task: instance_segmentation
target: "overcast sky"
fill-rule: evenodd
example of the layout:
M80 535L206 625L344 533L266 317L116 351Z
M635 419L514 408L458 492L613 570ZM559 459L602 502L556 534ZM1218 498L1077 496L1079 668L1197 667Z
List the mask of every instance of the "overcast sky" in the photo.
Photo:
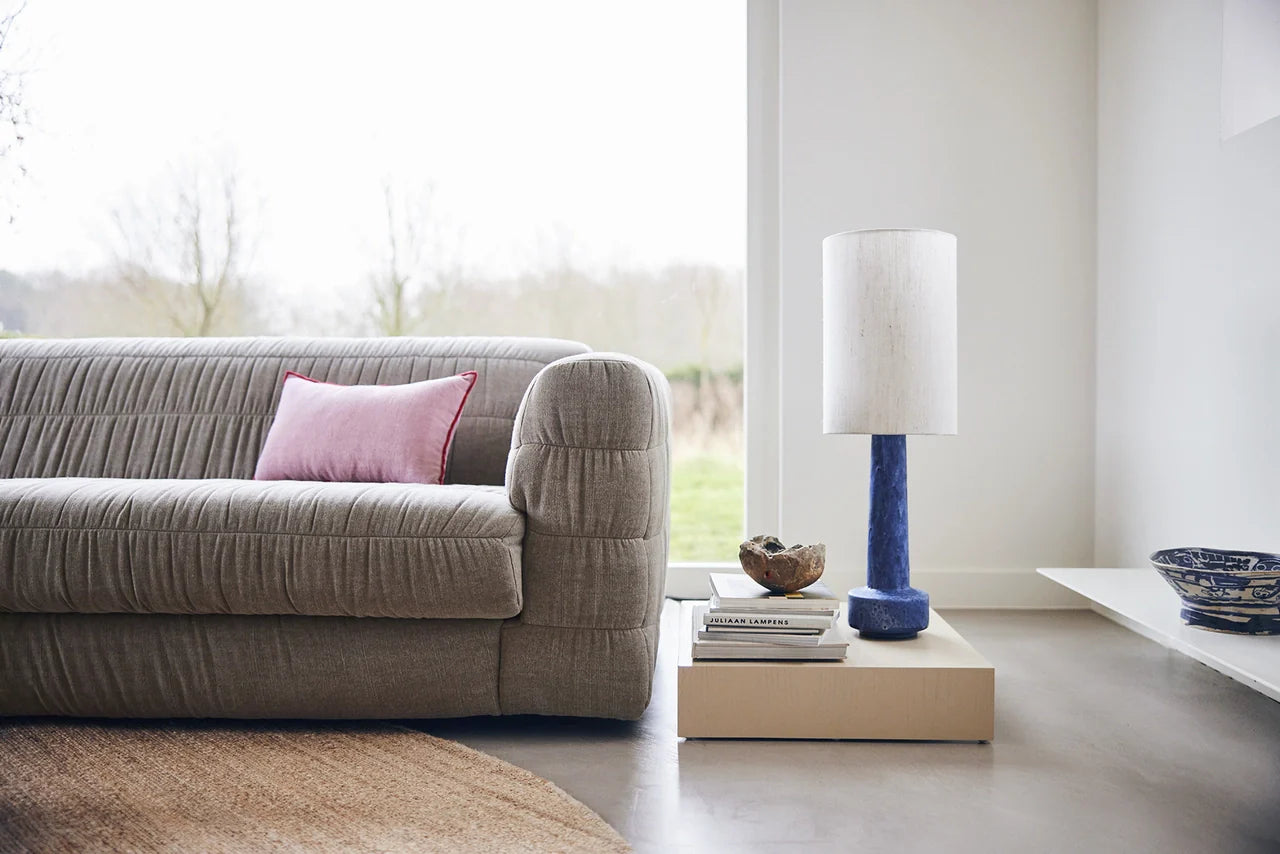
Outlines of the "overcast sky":
M0 268L24 271L58 268L81 272L110 261L110 210L161 192L181 171L234 162L246 191L261 205L255 272L289 294L331 299L364 276L377 259L384 233L381 189L386 178L405 188L432 182L472 265L503 273L545 260L568 244L579 264L657 265L676 260L742 266L745 223L745 10L742 0L595 0L301 3L231 0L199 4L156 0L29 0L11 40L29 72L26 89L35 124L21 157L31 176L15 188L16 224L0 226Z

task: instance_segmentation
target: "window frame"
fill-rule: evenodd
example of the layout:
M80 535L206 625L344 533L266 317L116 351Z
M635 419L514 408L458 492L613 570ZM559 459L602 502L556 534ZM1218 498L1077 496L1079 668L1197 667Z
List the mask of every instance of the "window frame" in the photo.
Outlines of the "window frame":
M744 525L747 535L779 532L780 419L776 403L779 398L779 142L779 0L746 0L746 42L745 77L747 100L746 144L747 148L747 196L744 318L744 424L745 488ZM707 598L709 572L739 568L734 560L718 562L673 562L668 565L666 595L671 598Z

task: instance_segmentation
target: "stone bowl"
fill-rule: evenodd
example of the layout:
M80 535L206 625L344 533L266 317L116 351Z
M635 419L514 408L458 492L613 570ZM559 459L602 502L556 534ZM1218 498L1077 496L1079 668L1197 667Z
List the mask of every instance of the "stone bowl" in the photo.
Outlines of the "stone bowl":
M739 557L743 569L753 580L774 593L793 593L808 587L820 578L825 568L825 544L801 545L787 547L775 537L761 534L740 544Z
M1280 634L1280 554L1187 547L1156 551L1150 557L1151 564L1173 588L1182 600L1181 618L1189 625L1209 630L1240 634L1267 635Z

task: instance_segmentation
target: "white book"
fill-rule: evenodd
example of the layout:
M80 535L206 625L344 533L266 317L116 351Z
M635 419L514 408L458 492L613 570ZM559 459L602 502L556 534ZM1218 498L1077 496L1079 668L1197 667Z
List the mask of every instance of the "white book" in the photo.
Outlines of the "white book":
M699 647L712 648L731 648L768 646L776 642L771 640L753 640L739 641L715 638L705 639L700 638L695 642ZM819 637L812 643L778 644L788 646L809 646L821 649L831 649L846 650L849 644L840 640L831 633Z
M730 632L760 636L766 636L782 634L821 635L826 629L818 628L776 628L742 627L719 625L703 625L701 630L716 634L721 634Z
M792 616L824 617L831 618L839 611L839 607L834 605L830 607L810 608L789 608L784 611L767 610L758 608L719 607L709 607L709 613L731 615L743 615L766 614Z
M787 612L795 610L838 609L839 601L821 580L798 592L787 594L774 594L742 573L710 573L710 580L712 593L711 606L716 609L735 610L755 610L777 612Z
M841 644L832 637L833 632L802 634L790 634L774 632L754 632L716 631L702 630L697 635L699 641L715 644L729 643L737 645L746 644L760 644L784 646L805 646L809 647L820 646L831 647L839 644L847 649L847 643Z
M772 647L764 645L748 645L708 648L695 643L692 656L693 660L782 660L805 661L840 661L845 659L847 650L816 647Z
M745 611L737 612L709 611L705 613L702 624L705 627L723 627L743 629L767 629L790 630L805 629L825 631L831 628L837 619L836 612L817 614L781 614Z

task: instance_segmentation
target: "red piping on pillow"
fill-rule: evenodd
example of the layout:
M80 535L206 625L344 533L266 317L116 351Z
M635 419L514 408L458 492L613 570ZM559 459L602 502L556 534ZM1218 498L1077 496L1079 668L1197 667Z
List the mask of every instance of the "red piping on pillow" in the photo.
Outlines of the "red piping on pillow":
M291 377L295 377L312 383L323 384L336 385L336 384L318 380L307 376L292 370L286 370L282 381L282 385Z
M447 433L445 442L442 449L439 484L444 484L448 456L456 429L466 402L478 379L478 373L474 371L465 371L456 376L469 378L469 383L455 414ZM313 383L334 385L338 384L317 380L292 370L286 370L282 382L282 386L291 376Z
M466 371L457 376L469 377L470 381L459 405L449 429L442 449L440 473L440 484L444 484L448 456L452 443L455 431L465 404L478 378L477 371Z

